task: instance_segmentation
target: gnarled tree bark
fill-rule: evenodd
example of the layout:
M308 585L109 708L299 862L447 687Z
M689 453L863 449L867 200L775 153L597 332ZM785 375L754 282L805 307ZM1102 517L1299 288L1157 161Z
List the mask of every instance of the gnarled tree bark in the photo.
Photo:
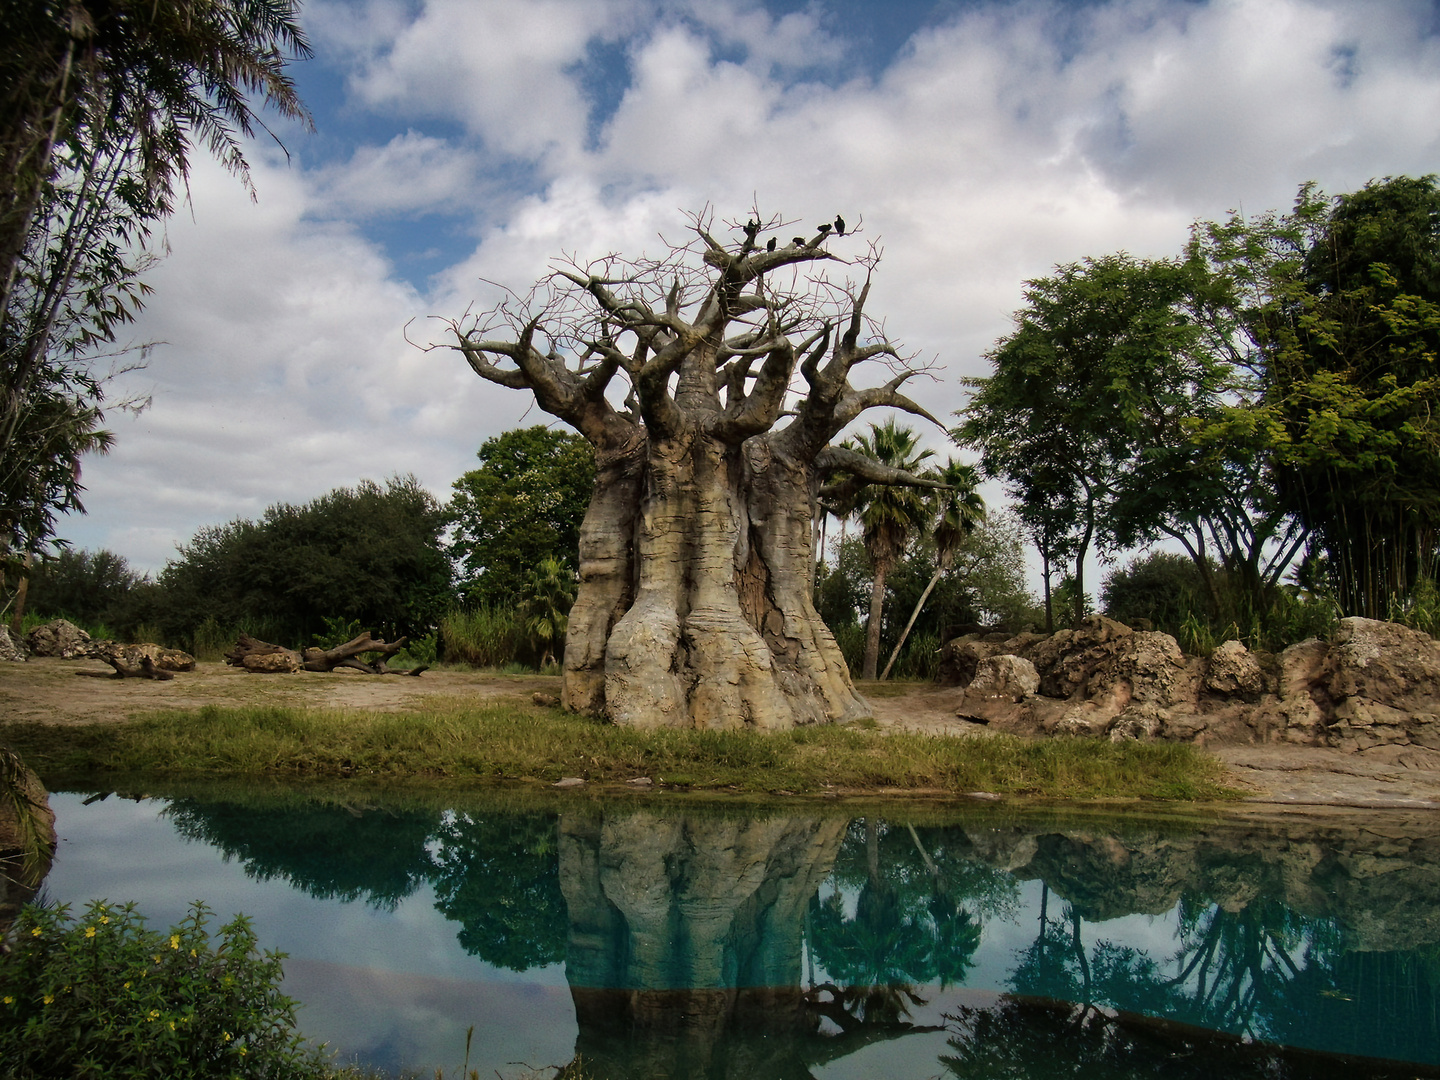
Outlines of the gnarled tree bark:
M532 393L543 409L577 429L596 449L597 480L580 538L580 587L570 617L564 665L564 704L570 709L637 726L781 729L804 723L850 720L868 714L834 638L814 608L814 529L821 485L837 470L878 483L928 483L828 445L867 408L890 407L935 420L899 389L916 372L863 312L877 255L872 247L854 263L865 271L864 284L830 281L820 269L844 261L824 249L828 230L771 251L760 237L789 224L754 220L734 226L742 239L727 246L714 239L711 218L699 214L690 221L697 240L655 259L566 263L523 297L514 295L487 313L449 322L452 339L429 347L456 349L482 379ZM867 360L887 363L892 377L878 386L857 390L851 374ZM616 377L629 388L622 405L614 404Z

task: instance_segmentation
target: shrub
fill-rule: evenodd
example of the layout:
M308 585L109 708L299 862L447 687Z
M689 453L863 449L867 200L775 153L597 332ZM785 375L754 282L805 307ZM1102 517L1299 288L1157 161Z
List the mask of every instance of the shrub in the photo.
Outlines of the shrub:
M328 1075L323 1057L294 1032L296 1002L280 993L281 953L260 953L249 921L240 915L222 928L213 944L205 929L211 912L198 901L184 920L165 935L148 929L133 906L94 901L78 919L70 919L68 906L26 906L18 920L12 952L0 957L0 1056L16 1080L45 1077L126 1078L254 1078L308 1080Z

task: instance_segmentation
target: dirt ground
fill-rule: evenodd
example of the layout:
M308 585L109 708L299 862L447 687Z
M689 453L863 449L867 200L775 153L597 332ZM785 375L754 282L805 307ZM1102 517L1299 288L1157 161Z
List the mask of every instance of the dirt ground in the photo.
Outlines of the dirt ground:
M196 671L178 673L172 681L78 677L77 671L109 672L102 662L36 658L24 663L0 663L0 715L9 721L37 721L61 725L126 720L137 714L164 709L194 709L209 705L264 705L391 710L419 707L427 696L479 700L529 699L536 692L559 696L559 677L491 675L471 672L429 671L419 677L366 675L348 670L327 674L253 675L220 663L201 663ZM1440 809L1440 752L1413 747L1378 747L1365 753L1286 745L1208 747L1230 771L1232 785L1248 793L1246 801L1257 807L1345 807L1387 809ZM955 689L923 684L863 685L881 728L985 738L985 727L954 717Z

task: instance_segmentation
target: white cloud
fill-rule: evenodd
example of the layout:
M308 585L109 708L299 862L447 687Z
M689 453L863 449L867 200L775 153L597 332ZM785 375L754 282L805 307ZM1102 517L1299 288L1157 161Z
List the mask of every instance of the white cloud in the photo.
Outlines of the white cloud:
M952 20L921 31L885 72L849 71L819 6L777 19L746 0L717 5L581 0L316 3L305 11L318 50L348 69L352 116L371 109L409 128L314 172L257 164L258 206L215 167L196 168L194 220L177 218L141 335L169 340L143 378L156 386L156 407L138 421L119 421L116 454L87 466L92 517L71 535L113 546L149 566L201 524L256 514L272 501L307 499L337 485L411 469L442 494L484 438L521 421L528 397L480 383L451 352L419 353L402 338L437 339L441 327L424 316L453 316L496 297L481 277L523 290L560 255L647 251L684 230L681 211L711 204L725 217L760 209L798 216L803 231L841 211L864 235L831 243L843 255L881 237L886 251L871 307L906 346L947 366L943 382L916 388L940 414L962 403L956 375L981 373L983 352L1007 329L1024 280L1058 263L1122 249L1145 256L1176 252L1194 218L1288 206L1300 181L1315 179L1329 192L1352 190L1374 176L1436 170L1440 67L1430 5L1400 1L1359 5L1317 0L1125 0L1080 6L1035 1L963 7ZM403 284L363 228L437 210L461 215L474 206L475 251L439 275L429 297ZM623 44L631 82L596 140L588 126L591 43ZM808 79L815 63L837 65L846 78ZM496 188L511 173L533 177L528 187Z
M383 146L366 145L357 147L348 162L330 164L312 174L310 180L317 190L315 200L327 216L357 218L435 212L454 212L469 204L481 175L481 162L477 151L413 131L396 136Z

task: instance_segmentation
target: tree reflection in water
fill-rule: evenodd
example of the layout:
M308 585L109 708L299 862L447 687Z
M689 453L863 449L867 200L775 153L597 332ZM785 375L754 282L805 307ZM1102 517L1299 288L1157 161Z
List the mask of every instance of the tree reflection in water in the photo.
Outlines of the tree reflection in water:
M564 961L579 1026L575 1049L590 1076L808 1077L820 1066L871 1044L930 1029L912 1018L937 990L970 982L986 924L1018 917L1021 881L1040 881L1039 930L1013 957L999 1006L955 1012L945 1067L960 1077L1176 1076L1294 1077L1335 1073L1337 1059L1260 1047L1277 1043L1370 1058L1341 1064L1354 1076L1387 1076L1373 1058L1414 1062L1395 1075L1434 1076L1440 1063L1440 829L1407 826L1387 833L1325 826L1184 832L976 816L939 828L857 819L614 808L521 813L479 804L459 809L309 803L291 796L276 801L173 799L167 813L182 835L214 844L259 880L283 878L311 895L392 908L428 884L466 951L515 972ZM1106 936L1105 922L1122 914L1174 912L1175 948L1157 951Z

